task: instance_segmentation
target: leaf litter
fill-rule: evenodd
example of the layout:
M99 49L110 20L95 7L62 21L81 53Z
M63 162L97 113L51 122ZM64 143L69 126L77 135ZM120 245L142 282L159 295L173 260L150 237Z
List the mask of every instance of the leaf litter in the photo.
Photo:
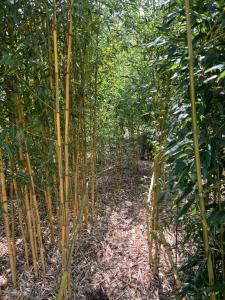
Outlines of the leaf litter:
M97 198L94 213L87 226L82 231L76 244L71 270L71 299L84 300L120 300L124 299L147 300L160 300L169 299L174 286L173 280L166 261L165 254L161 250L160 269L159 275L154 279L149 266L149 256L147 238L145 199L150 180L150 162L140 161L137 164L118 166L109 170L97 179ZM45 300L56 299L59 284L61 276L61 262L60 253L56 245L51 244L48 231L42 223L46 251L47 273L35 279L32 266L28 267L22 262L23 248L22 242L17 244L18 287L14 289L10 282L10 274L7 253L5 253L6 241L1 229L0 241L2 248L2 255L0 255L0 282L4 282L0 290L0 299L7 300L21 299L26 300Z

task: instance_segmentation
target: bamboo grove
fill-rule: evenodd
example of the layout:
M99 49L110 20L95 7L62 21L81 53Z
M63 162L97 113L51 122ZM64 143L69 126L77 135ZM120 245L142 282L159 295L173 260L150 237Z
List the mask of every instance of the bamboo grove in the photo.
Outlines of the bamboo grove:
M184 299L224 299L224 212L223 201L221 197L224 183L224 108L219 106L224 104L224 1L205 1L201 4L193 1L169 1L163 7L162 11L157 13L156 20L161 16L160 37L152 35L152 40L145 45L152 51L147 54L151 59L152 72L150 76L154 76L157 89L155 99L159 108L153 112L157 113L158 119L153 120L158 127L157 154L154 159L152 179L147 200L149 214L148 225L149 231L148 240L150 251L150 256L149 260L155 273L159 272L159 255L161 245L165 248L170 266L173 272L178 292L178 297ZM173 223L176 227L176 243L172 250L164 234L170 226L171 219L167 221L160 220L160 213L169 203L174 211ZM177 261L179 255L184 256L185 260L180 266ZM185 232L183 239L179 240L180 229ZM175 256L172 260L172 255L175 251Z
M147 242L149 249L149 265L154 276L160 276L160 254L163 247L174 278L174 298L179 299L225 299L225 237L224 228L225 212L224 208L225 122L225 5L224 0L170 0L166 1L130 0L119 1L75 0L21 1L1 1L0 6L1 38L0 61L0 216L7 242L12 282L16 287L18 281L17 236L20 237L24 254L24 264L32 269L37 279L47 272L49 265L48 250L51 244L60 251L61 281L58 285L58 299L71 298L71 282L70 266L77 237L81 229L86 227L90 216L94 217L97 174L114 163L126 161L131 164L137 159L137 150L141 134L147 131L151 133L152 144L151 177L146 203ZM169 241L166 234L169 230L176 230L175 244Z
M23 241L26 266L32 265L36 278L46 272L46 246L43 239L43 228L48 231L52 244L58 244L62 257L62 271L66 267L71 229L71 224L76 224L82 203L85 202L84 212L82 216L82 223L86 224L95 200L96 121L97 83L98 70L97 61L98 45L97 40L99 19L95 12L97 8L96 4L85 1L81 3L69 0L67 3L55 1L52 3L44 1L33 2L21 1L14 3L4 1L1 18L2 29L1 64L1 142L0 162L1 184L1 207L3 211L13 285L17 285L17 266L15 236L15 231L19 230ZM93 205L89 207L89 197Z

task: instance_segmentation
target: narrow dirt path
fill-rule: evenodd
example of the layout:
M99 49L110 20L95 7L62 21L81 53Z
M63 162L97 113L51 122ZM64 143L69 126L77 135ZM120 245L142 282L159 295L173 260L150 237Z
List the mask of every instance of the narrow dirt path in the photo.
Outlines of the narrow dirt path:
M145 222L145 207L144 194L147 190L150 172L149 167L149 162L140 162L136 169L125 167L108 171L106 175L100 178L98 182L98 200L96 204L95 217L95 221L90 223L89 227L80 237L73 264L72 270L74 285L74 299L108 299L112 300L127 299L159 299L158 296L151 292L152 288L152 281L150 285L150 271L148 263L148 249Z
M149 279L148 254L148 250L146 239L144 202L144 181L148 181L149 173L148 163L143 162L136 172L128 167L124 167L120 169L114 169L108 172L98 180L98 200L96 204L95 216L95 220L80 238L79 245L75 258L73 271L74 277L76 299L147 299Z

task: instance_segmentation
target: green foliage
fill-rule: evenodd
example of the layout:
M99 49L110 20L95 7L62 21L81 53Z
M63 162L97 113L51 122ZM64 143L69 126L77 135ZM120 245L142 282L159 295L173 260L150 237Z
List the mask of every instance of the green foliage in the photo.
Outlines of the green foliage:
M161 192L160 203L173 199L168 205L177 213L174 223L178 226L183 228L184 240L178 245L179 251L185 252L184 264L179 271L183 283L181 292L188 295L192 299L207 299L209 294L206 262L203 258L203 241L200 223L198 201L196 186L196 175L192 137L191 109L189 97L189 82L186 37L186 23L183 4L181 0L170 0L158 5L153 14L152 8L144 4L141 8L142 14L138 15L127 3L109 5L111 9L108 18L109 37L105 41L105 59L102 68L103 79L100 85L100 95L102 103L99 117L104 127L99 129L103 136L108 135L109 140L117 139L124 132L132 132L132 123L136 131L150 130L154 132L153 142L156 147L157 151L163 149L169 172L165 189ZM210 240L215 268L216 282L215 289L219 298L221 297L221 288L217 288L222 280L221 259L224 251L221 247L219 229L224 221L224 199L219 200L223 179L224 163L225 111L224 107L225 83L224 25L225 27L224 0L220 1L192 1L192 28L194 36L193 42L195 58L194 63L196 83L198 124L200 132L200 150L205 196L207 220L210 230ZM191 254L186 253L184 249L192 245ZM129 11L131 18L127 20L125 11ZM121 8L121 15L115 10ZM223 201L219 206L218 201Z
M125 135L136 137L147 130L153 132L152 143L157 152L163 150L168 172L165 189L161 192L160 203L166 202L173 211L178 210L173 225L181 226L184 233L184 239L178 246L180 252L184 253L184 261L179 271L183 283L181 293L188 295L190 299L207 299L210 290L207 284L206 262L203 255L202 236L200 224L192 137L191 108L189 98L189 83L185 16L182 0L155 1L155 6L146 0L124 0L96 1L74 1L74 26L71 89L71 105L74 135L77 139L78 114L84 113L86 120L85 135L87 152L91 149L91 130L90 121L94 105L97 109L97 156L107 163L111 162L107 152L112 148L117 152ZM54 93L50 79L53 74L53 47L51 38L53 9L50 1L5 1L0 2L0 38L1 42L0 57L0 140L7 166L11 157L15 164L15 174L22 186L29 182L23 164L18 158L18 150L30 152L36 185L41 190L56 172ZM221 259L224 252L225 238L223 233L221 247L221 237L220 230L225 221L224 198L220 199L221 188L224 184L225 146L225 19L225 0L191 1L194 54L194 67L196 82L197 109L200 140L200 150L205 196L207 220L210 231L210 240L215 268L216 284L214 288L219 300L222 296L222 280ZM57 1L60 82L64 82L66 71L66 58L65 51L67 42L65 36L67 20L67 6L64 1ZM24 111L24 124L17 124L17 103L19 99ZM94 102L94 71L98 68L97 103ZM60 106L64 112L63 96L65 87L61 83ZM79 98L85 99L85 107L80 107ZM191 245L190 254L184 251ZM86 74L87 78L83 76L78 74Z
M207 299L209 290L206 286L207 282L206 273L206 262L199 258L203 251L201 246L202 242L194 235L195 228L192 221L196 214L195 208L198 202L195 195L196 183L196 177L194 165L194 155L192 141L192 129L190 117L191 113L189 103L188 74L186 40L186 34L183 5L183 1L168 1L162 6L163 16L163 22L159 29L159 37L152 39L148 46L152 49L156 49L162 55L154 58L154 65L158 67L160 73L168 74L170 81L165 85L168 92L164 100L168 104L168 119L166 130L167 140L164 145L168 164L171 171L168 177L167 190L162 193L161 201L165 201L169 194L178 194L171 205L179 208L177 218L178 224L185 228L185 233L188 239L184 238L187 244L193 245L195 249L192 253L191 260L187 260L186 267L180 269L184 284L184 292L193 299ZM225 60L224 49L224 26L225 22L224 7L224 1L192 1L192 27L194 34L195 73L196 83L198 123L200 130L200 150L206 203L217 203L216 206L207 206L208 223L210 227L211 242L214 246L213 251L216 279L219 284L222 280L222 276L220 264L221 254L224 250L219 244L219 233L214 230L224 224L224 202L222 202L219 209L218 201L225 201L218 198L223 178L224 162L224 138L225 134L224 121L225 116L224 105L225 84L224 79L224 64ZM221 290L217 289L217 296L221 297Z

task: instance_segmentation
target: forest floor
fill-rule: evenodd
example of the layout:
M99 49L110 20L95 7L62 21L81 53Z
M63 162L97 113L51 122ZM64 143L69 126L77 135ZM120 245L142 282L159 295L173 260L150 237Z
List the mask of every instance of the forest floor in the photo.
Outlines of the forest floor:
M72 271L74 279L74 299L104 300L108 299L112 300L127 299L143 300L158 299L169 299L172 289L173 281L167 271L165 258L161 257L161 270L157 278L153 278L149 265L149 254L147 241L147 237L145 199L150 183L150 165L149 161L139 161L137 165L132 167L128 165L118 169L113 169L99 179L97 189L98 199L96 203L95 217L93 222L91 222L87 231L83 232L79 239L76 253L73 264Z
M97 183L97 198L94 216L90 221L86 229L82 231L77 242L72 265L72 292L71 299L82 300L112 300L127 299L158 300L170 299L173 284L173 280L168 271L164 253L161 253L159 277L153 278L149 264L149 256L147 238L145 200L150 182L150 161L139 161L134 167L126 164L122 167L112 168L99 177ZM21 265L18 268L20 274L18 288L14 290L9 284L0 295L0 299L8 300L19 299L33 299L38 300L56 299L57 289L60 278L60 255L56 247L52 247L46 236L46 245L48 256L47 274L38 280L34 279L33 271ZM0 262L7 266L7 257L0 254ZM1 245L4 250L4 239L0 238ZM3 272L7 275L7 268L3 268Z

